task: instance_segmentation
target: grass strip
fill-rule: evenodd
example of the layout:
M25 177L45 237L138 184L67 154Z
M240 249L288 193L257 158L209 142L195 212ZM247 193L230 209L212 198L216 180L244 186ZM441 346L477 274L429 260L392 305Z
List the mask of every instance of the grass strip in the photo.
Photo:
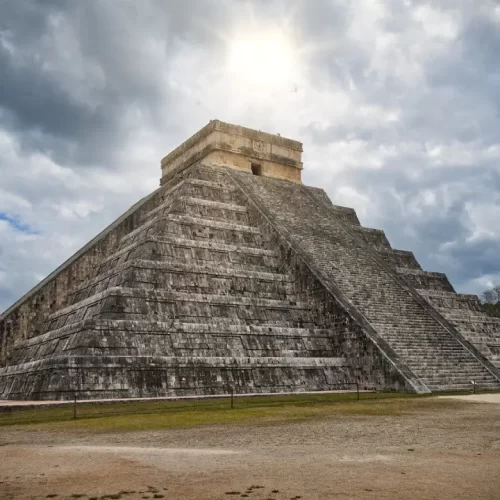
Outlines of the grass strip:
M398 393L363 393L360 400L356 401L356 394L310 394L287 396L248 397L235 399L235 408L231 410L229 398L218 399L120 403L103 405L82 404L77 406L77 419L73 420L73 406L39 408L0 414L0 426L29 426L87 430L91 429L95 432L130 431L187 427L206 425L261 424L268 424L297 421L337 415L401 415L418 411L454 406L462 403L457 401L438 399L432 396Z

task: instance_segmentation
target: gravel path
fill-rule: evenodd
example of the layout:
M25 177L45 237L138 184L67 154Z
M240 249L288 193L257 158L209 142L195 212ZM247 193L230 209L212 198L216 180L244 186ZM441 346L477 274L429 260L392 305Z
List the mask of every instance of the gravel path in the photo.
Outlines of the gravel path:
M469 403L459 403L451 408L433 409L416 414L397 416L335 416L331 418L283 425L215 426L163 431L104 434L87 434L80 431L50 432L34 428L21 430L4 428L0 432L0 499L25 499L38 498L75 499L105 498L128 500L152 498L179 499L241 499L261 500L336 499L489 499L500 499L500 405Z
M476 402L491 403L500 404L500 393L493 393L491 394L482 394L468 395L446 396L441 396L440 399L453 399L467 401L472 402Z

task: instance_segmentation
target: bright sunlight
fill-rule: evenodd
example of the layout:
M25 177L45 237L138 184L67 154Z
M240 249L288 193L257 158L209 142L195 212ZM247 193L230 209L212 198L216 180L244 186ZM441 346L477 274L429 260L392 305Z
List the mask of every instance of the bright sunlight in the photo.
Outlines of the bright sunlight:
M231 75L244 83L265 88L279 87L292 81L297 65L294 47L284 34L279 32L264 34L258 31L255 36L246 36L228 40L228 70Z

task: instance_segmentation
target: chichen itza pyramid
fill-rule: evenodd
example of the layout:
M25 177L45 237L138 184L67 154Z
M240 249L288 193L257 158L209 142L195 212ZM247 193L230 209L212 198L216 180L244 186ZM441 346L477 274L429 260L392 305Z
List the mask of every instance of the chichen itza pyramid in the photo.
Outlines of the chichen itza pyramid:
M361 387L426 392L470 389L472 379L482 388L500 388L500 320L482 314L477 296L457 294L444 274L424 271L411 252L392 249L383 231L362 227L353 209L333 205L323 190L301 184L301 142L213 120L162 160L161 187L140 201L0 316L0 397L6 399L46 399L91 398L175 396L225 393L229 385L238 393L327 390L358 382Z

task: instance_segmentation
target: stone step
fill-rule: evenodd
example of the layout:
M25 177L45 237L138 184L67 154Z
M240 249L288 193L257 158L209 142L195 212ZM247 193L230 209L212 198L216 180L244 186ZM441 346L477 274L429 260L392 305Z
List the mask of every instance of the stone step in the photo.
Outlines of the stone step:
M155 220L160 216L167 214L172 208L176 200L174 198L170 198L145 214L141 218L139 223L144 224L150 223Z
M333 336L331 330L319 328L298 328L267 325L249 325L237 324L229 320L225 321L197 323L184 323L177 321L171 321L165 322L144 320L140 321L118 320L83 320L26 340L14 350L13 362L19 362L28 359L32 359L47 354L51 354L64 347L58 343L80 334L87 338L94 334L107 338L110 334L132 339L137 336L141 337L162 336L175 334L182 339L186 337L214 335L232 337L256 337L274 339L302 339L310 341L323 340L323 349Z
M203 262L199 264L195 261L191 263L186 263L132 259L116 266L109 271L98 275L71 294L69 303L74 303L104 290L109 287L122 286L133 288L182 290L202 293L216 290L221 294L246 295L259 295L264 298L287 298L295 293L292 276L274 272L265 272L252 270L243 265L233 264L218 264L210 262ZM274 297L270 295L280 295Z
M421 289L454 292L453 288L447 277L444 273L426 271L401 267L397 267L396 270L399 275L411 286L416 289Z
M15 350L12 360L12 364L60 355L64 353L73 356L115 356L120 355L131 356L187 356L260 357L272 356L295 357L334 357L339 354L331 337L324 335L270 335L267 328L262 335L259 331L253 332L225 333L211 332L207 333L179 331L168 327L164 330L133 330L129 331L107 328L95 328L84 326L67 333L70 329L66 327L66 334L57 336L52 331L50 337L46 334L44 339L20 346Z
M386 324L385 331L379 324L378 326L382 336L395 345L401 344L402 345L413 344L417 343L423 345L447 347L452 346L460 346L460 343L446 331L442 333L438 330L434 336L435 332L429 328L429 334L425 336L421 334L418 336L412 334L415 330L410 330L409 332L393 329L389 330Z
M460 373L455 372L437 373L439 374L428 373L424 373L418 377L426 386L441 385L466 384L471 384L472 379L479 384L491 384L500 387L500 382L495 377L477 373L469 373L464 371Z
M461 311L466 311L468 310L482 312L478 296L467 294L460 294L453 292L442 291L421 289L417 289L418 294L419 293L442 314L445 314L449 312L460 314Z
M424 377L428 376L433 377L445 376L447 377L462 376L465 374L471 376L495 378L492 374L477 363L464 363L460 364L458 363L454 364L450 363L420 363L422 362L412 363L411 360L407 364L417 370L418 376Z
M355 210L349 207L345 207L343 206L330 204L329 207L330 212L340 221L343 223L356 226L361 226Z
M469 381L473 379L488 382L500 383L489 371L478 362L472 362L467 363L461 362L445 364L443 363L431 364L433 363L426 364L420 361L413 361L410 359L407 364L414 372L418 376L420 380L427 385L435 383L450 383L454 381Z
M390 343L391 347L398 352L416 353L421 352L425 352L429 354L436 353L441 353L444 355L449 355L453 353L461 353L466 352L465 347L461 344L457 342L448 341L441 343L419 342L414 339L409 339L407 342L403 341L395 342L384 337L385 340Z
M376 251L381 259L395 268L399 267L412 269L421 270L421 267L414 255L413 252L394 249L381 248Z
M459 391L472 392L473 386L469 379L464 379L456 380L442 381L428 381L424 384L433 392L448 392ZM499 390L500 385L494 382L485 381L481 381L476 384L476 391L485 390Z
M494 377L487 372L482 373L478 372L472 372L464 371L458 372L443 371L435 373L429 372L421 374L420 378L425 385L443 384L466 383L464 384L471 383L473 379L477 383L487 383L496 384L500 386L500 382Z
M155 217L169 211L175 202L182 203L189 205L202 205L214 209L239 212L246 215L246 207L235 203L242 198L237 196L234 189L224 189L219 184L210 182L193 179L187 179L180 182L162 194L162 203L142 216L139 222L144 223L151 221ZM214 190L213 195L214 200L206 199L207 189ZM204 196L202 199L195 196Z
M464 347L459 342L452 338L444 336L444 338L436 337L434 338L430 336L426 338L424 337L399 336L399 337L388 335L384 335L384 338L391 342L391 345L398 347L419 348L417 347L439 349L458 349L460 350Z
M421 338L411 337L405 338L404 336L398 337L384 336L384 338L390 341L392 345L399 348L416 349L431 349L445 352L458 350L459 351L463 350L464 346L456 340L452 338L451 341L447 336L444 339L428 337L430 338Z
M142 214L138 221L143 224L145 220L150 219L154 215L159 213L169 208L172 204L179 196L183 191L183 189L186 184L186 180L181 180L171 185L161 188L160 197L160 202L157 206L146 212Z
M123 330L135 332L140 331L155 333L162 333L168 331L173 331L177 333L206 334L211 333L215 333L223 335L245 335L249 334L256 335L283 336L299 337L316 336L332 336L332 330L324 328L308 328L286 327L263 325L246 325L236 324L228 320L224 321L196 323L189 323L177 321L171 321L167 322L147 320L138 321L118 320L95 320L86 324L95 329L110 330ZM64 329L60 330L64 335Z
M59 316L73 311L79 306L85 306L92 303L97 302L109 296L140 298L151 299L166 302L174 302L179 301L211 303L215 304L259 306L274 307L286 310L290 308L299 309L304 309L308 306L303 302L240 297L233 297L225 295L213 294L189 294L167 290L152 290L130 289L123 287L113 287L103 292L84 300L80 303L63 308L53 314L49 315L49 319L53 319Z
M134 239L135 236L149 229L159 222L164 220L176 222L180 224L200 226L217 229L223 229L243 232L255 234L259 234L259 229L245 224L230 223L186 215L166 213L166 214L157 215L133 231L132 231L124 236L121 241L122 244Z
M442 311L448 320L456 322L485 323L495 324L500 326L500 318L489 316L485 313L479 310L463 309L457 310L443 309Z
M452 384L434 384L428 383L427 386L432 392L450 392L457 391L455 392L468 391L472 391L472 383ZM496 383L488 383L486 384L482 384L477 386L477 390L499 390L500 385Z
M406 320L404 324L405 329L408 329L411 325L426 324L432 324L436 325L437 321L429 314L425 311L425 308L434 309L423 297L422 299L425 303L424 307L417 303L418 308L405 308L403 303L397 298L391 298L388 294L380 293L381 299L394 303L394 307L400 314L405 315ZM375 306L368 303L364 308L367 315L373 315L373 323L387 323L400 324L394 321L394 315L392 315L387 311L382 311L377 315L377 310ZM357 304L361 304L367 300L369 296L368 292L364 292L363 294L359 293L353 297L353 303ZM427 314L423 314L424 310Z
M227 182L227 176L224 182L217 182L204 179L194 178L189 179L186 181L192 185L205 187L209 187L214 189L221 190L229 192L234 192L238 189Z
M412 338L424 340L429 339L438 339L443 340L447 338L453 338L447 329L439 322L429 315L421 318L416 318L409 314L408 321L403 324L398 324L382 315L382 321L373 321L372 324L376 325L383 333L387 337L395 340L402 339L406 340Z
M247 214L247 207L244 205L239 205L235 203L227 203L199 198L191 196L181 196L180 199L181 200L188 205L204 206L205 207L215 208L226 211L242 213L243 214Z
M46 332L85 319L97 317L105 319L143 319L147 316L156 320L179 319L190 323L195 319L202 320L219 317L245 321L256 321L257 323L278 322L306 323L313 324L313 316L305 303L288 300L279 300L242 297L214 294L197 294L178 292L167 290L148 290L114 287L75 304L62 309L50 315L46 323Z
M197 217L169 213L155 218L125 236L121 241L121 245L126 246L149 235L162 236L166 234L174 235L183 238L208 241L212 241L225 244L240 244L245 246L260 247L265 246L266 242L259 229L245 224L230 223Z
M185 208L185 215L229 223L242 224L248 224L248 215L246 206L239 205L234 203L232 204L186 196L181 196L179 202L184 204Z
M469 383L473 380L478 383L487 383L498 384L500 387L500 381L496 379L496 377L492 375L487 371L482 372L478 371L470 371L465 369L458 371L448 371L442 370L435 373L431 370L425 371L421 374L421 379L426 383L437 383L441 384L446 383Z
M423 366L429 365L452 366L463 365L483 367L474 356L469 353L464 349L461 353L457 354L449 353L450 354L444 353L440 356L434 353L434 357L429 357L433 355L432 351L429 351L426 357L424 353L420 354L407 354L406 359L410 362L417 362Z
M261 271L265 272L273 270L278 264L277 255L274 251L263 248L220 243L211 241L189 239L170 235L154 236L150 235L141 240L122 248L101 262L100 272L106 272L118 264L133 258L146 258L150 260L161 260L165 259L176 260L192 260L219 263L244 263L249 270Z
M403 351L396 351L398 355L404 358L409 363L413 364L417 363L423 366L446 366L450 365L450 361L454 362L451 364L460 365L477 365L477 360L470 355L472 354L460 353L459 355L442 353L441 356L437 355L433 355L429 352L425 353L406 353Z
M371 248L377 251L384 250L391 250L391 246L383 230L376 229L353 225L348 227L349 232L361 240Z
M454 292L438 290L420 289L416 289L417 292L425 296L436 298L440 298L449 299L453 300L457 298L463 300L479 301L478 295L469 294L465 294Z
M401 314L405 314L406 320L400 331L409 331L415 325L420 326L433 325L435 330L437 323L433 316L423 314L421 309L420 313L414 310L405 311L401 308ZM394 320L394 316L386 311L382 312L376 317L376 309L371 306L367 306L366 309L367 314L374 316L373 323L375 324L391 326L392 325L399 325ZM397 302L394 306L397 307Z
M100 356L108 355L169 356L190 356L259 357L272 356L295 357L334 357L340 353L335 349L333 340L327 336L310 336L260 335L256 333L233 334L180 332L171 330L157 332L130 331L87 328L63 339L58 339L37 345L36 359L65 352L75 355ZM33 359L33 347L17 350L17 362Z
M464 349L458 350L441 350L436 352L434 349L428 349L422 348L418 349L414 349L396 348L396 352L401 356L407 357L411 359L416 358L422 358L428 360L428 362L432 362L438 360L448 357L452 357L455 361L459 359L466 361L470 358L471 354Z
M247 393L293 391L309 391L345 388L345 384L354 382L343 358L296 358L290 357L246 358L209 357L203 358L147 356L142 357L126 356L83 356L65 357L62 356L0 369L0 393L9 395L10 399L23 399L28 394L28 399L72 399L76 389L80 399L90 398L147 397L218 394L227 394L230 385L236 393ZM75 373L75 377L60 377L56 384L42 383L48 372L55 377L69 370Z
M454 377L473 377L483 380L489 380L493 382L495 379L476 357L444 330L438 330L434 329L428 331L422 330L428 334L417 336L411 335L411 331L403 335L395 330L389 334L383 331L383 337L421 380L427 385L428 379L434 380L443 378L448 381Z
M143 360L151 367L160 364L170 368L183 366L188 368L192 368L197 366L208 367L225 367L229 368L244 367L267 367L271 366L291 368L296 367L306 368L325 367L339 367L346 366L347 362L345 358L337 357L297 357L293 356L287 357L233 357L229 358L225 356L215 357L178 356L107 356L102 358L102 362L108 369L111 368L116 364L125 364L128 358L135 360ZM83 366L95 362L95 356L77 356L69 358L69 362L74 362L75 357L79 357ZM5 374L4 370L8 371L16 367L9 367L6 369L0 369L0 374ZM18 369L22 370L24 365L16 365ZM66 361L67 357L60 357L61 361ZM58 359L60 356L54 356L53 359ZM43 361L52 358L46 357ZM32 367L25 366L24 369Z
M235 203L239 204L243 199L241 192L236 188L228 183L216 182L199 179L187 179L183 192L183 194L203 199L216 201L226 203Z

